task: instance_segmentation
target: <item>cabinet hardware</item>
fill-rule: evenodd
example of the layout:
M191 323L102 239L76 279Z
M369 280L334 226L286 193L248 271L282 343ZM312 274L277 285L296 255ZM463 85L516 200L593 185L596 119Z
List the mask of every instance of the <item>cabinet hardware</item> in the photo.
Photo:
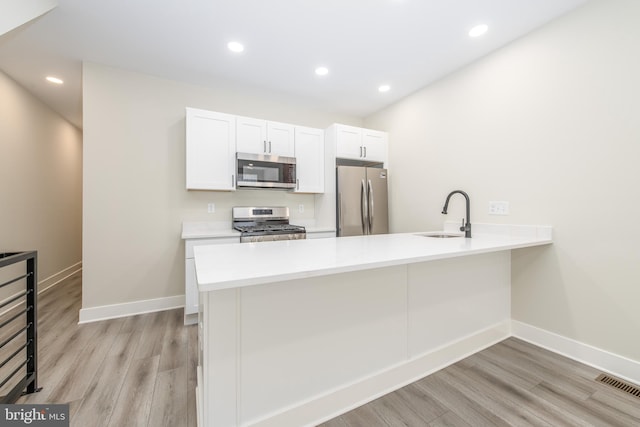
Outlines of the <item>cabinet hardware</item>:
M359 157L363 157L363 148L364 147L360 146L360 153Z
M367 155L366 150L366 145L364 148L364 156L366 159Z
M344 217L342 213L342 200L341 193L337 194L338 215L339 220L338 223L338 229L337 236L341 236L343 225Z
M299 190L299 180L300 179L296 178L296 190Z
M232 174L232 188L235 187L235 175Z
M374 212L374 198L372 182L371 180L368 180L368 199L369 207L368 205L369 211L369 230L370 234L373 234Z
M361 181L361 215L362 231L363 235L367 235L371 233L369 233L368 222L367 217L368 219L368 214L367 191L365 181L363 178Z
M269 141L269 153L271 153L272 149L271 141Z
M266 141L267 140L263 141L263 150L266 154L267 152L267 150Z

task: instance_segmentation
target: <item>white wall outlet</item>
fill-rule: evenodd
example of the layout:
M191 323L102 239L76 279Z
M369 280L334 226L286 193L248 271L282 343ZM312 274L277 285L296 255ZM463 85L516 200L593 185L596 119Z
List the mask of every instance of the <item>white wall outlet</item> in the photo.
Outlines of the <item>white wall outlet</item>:
M210 213L215 213L215 203L208 203L207 206L207 212Z
M304 206L303 204L299 204L298 209L299 213L304 213Z
M505 201L490 201L489 204L489 212L487 212L491 215L509 215L509 202Z

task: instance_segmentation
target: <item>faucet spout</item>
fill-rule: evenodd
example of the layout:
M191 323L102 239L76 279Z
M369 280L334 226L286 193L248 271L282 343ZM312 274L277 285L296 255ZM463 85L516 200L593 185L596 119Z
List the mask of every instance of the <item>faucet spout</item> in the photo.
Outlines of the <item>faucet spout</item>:
M463 222L463 226L460 227L460 231L465 231L465 238L471 238L471 233L470 210L470 199L467 193L463 191L459 190L455 190L450 193L447 197L445 203L443 207L442 214L447 214L449 201L452 195L456 194L460 194L465 197L466 205L466 222L467 223Z

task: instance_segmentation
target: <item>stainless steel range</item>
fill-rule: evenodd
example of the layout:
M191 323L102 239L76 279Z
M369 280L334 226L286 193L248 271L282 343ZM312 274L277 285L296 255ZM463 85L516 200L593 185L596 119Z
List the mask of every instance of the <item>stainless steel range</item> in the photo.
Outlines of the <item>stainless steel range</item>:
M289 211L288 207L233 207L232 212L233 228L241 232L240 242L257 242L281 240L287 240L306 239L306 232L305 227L289 224Z

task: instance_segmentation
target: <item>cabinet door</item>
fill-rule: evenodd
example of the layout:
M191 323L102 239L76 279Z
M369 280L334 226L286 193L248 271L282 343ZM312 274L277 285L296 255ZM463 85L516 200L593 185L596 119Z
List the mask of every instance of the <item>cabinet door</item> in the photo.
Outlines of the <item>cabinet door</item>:
M362 129L360 128L342 125L338 125L336 128L336 157L340 158L355 159L363 159L362 134Z
M295 127L295 150L296 164L297 184L295 192L304 193L324 193L324 161L325 157L324 148L324 132L319 129Z
M307 240L308 239L332 238L337 236L335 231L311 232L307 231L306 236Z
M195 314L198 312L199 295L196 276L195 266L195 262L193 258L185 259L185 304L184 313L186 322L188 315Z
M235 189L235 145L236 135L235 116L202 110L186 108L186 188L198 190L225 190L229 191Z
M267 122L267 142L266 146L267 150L267 154L274 155L293 157L295 149L294 146L294 126L288 124L272 122Z
M373 161L377 161L385 163L387 162L387 147L388 135L386 132L364 129L363 132L363 143L364 151L363 156L366 160Z
M237 138L236 143L237 151L243 153L264 154L268 154L267 137L267 129L266 122L262 120L245 117L237 117Z
M189 239L185 240L185 299L184 318L185 324L192 324L194 320L192 315L198 313L199 297L193 252L193 248L197 246L206 245L222 244L239 243L240 239L239 237L219 237L207 239Z

